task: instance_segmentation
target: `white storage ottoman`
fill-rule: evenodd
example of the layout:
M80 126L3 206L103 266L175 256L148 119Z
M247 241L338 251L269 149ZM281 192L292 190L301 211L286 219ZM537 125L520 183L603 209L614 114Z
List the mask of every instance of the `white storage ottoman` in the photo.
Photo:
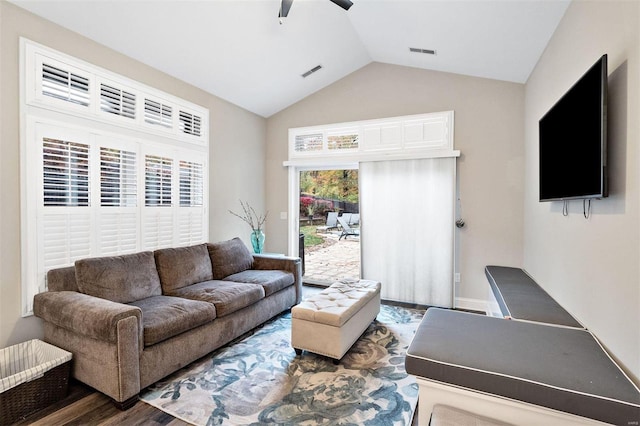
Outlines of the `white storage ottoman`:
M292 345L298 354L305 350L340 360L376 317L380 309L380 283L372 280L338 281L321 292L303 300L299 305L292 307Z

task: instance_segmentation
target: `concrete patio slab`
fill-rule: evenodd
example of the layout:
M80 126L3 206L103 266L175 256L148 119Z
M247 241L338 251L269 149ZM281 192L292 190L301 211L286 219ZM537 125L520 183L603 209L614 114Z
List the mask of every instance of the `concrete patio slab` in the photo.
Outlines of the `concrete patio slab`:
M320 284L324 283L328 285L336 281L343 279L360 279L360 242L358 237L350 237L339 240L339 233L333 232L322 234L326 238L324 243L318 247L312 247L305 249L305 274L302 281L314 284Z

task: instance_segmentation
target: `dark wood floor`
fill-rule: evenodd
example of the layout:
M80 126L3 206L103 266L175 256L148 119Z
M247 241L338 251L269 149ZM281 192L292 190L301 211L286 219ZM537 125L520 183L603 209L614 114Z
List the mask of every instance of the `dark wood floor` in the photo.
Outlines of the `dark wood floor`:
M186 426L191 424L175 418L142 401L138 401L133 407L126 411L121 411L112 404L109 398L87 386L72 379L69 386L69 393L66 398L28 417L15 425L58 426L66 425L73 426L120 426L153 425ZM411 426L418 426L418 411L417 406Z
M162 425L181 426L190 424L179 420L165 413L146 403L139 401L130 409L126 411L121 411L112 404L109 398L82 383L72 380L69 386L69 395L61 401L33 414L17 424L22 425L40 425L45 426L68 425L127 425Z

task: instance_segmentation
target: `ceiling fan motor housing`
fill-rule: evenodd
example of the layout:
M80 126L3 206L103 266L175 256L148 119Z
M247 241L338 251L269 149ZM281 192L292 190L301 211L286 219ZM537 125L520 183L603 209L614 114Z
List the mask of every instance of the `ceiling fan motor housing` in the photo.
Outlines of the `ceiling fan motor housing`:
M287 17L292 5L293 0L281 0L281 6L279 12L278 17L281 18ZM353 4L352 0L330 0L330 1L348 11Z

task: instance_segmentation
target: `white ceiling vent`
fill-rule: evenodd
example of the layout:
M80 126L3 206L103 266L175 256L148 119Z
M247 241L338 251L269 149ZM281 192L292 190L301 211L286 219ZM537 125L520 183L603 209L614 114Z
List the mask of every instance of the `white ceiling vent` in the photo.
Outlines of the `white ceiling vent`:
M436 50L428 49L416 48L410 47L409 50L414 53L421 53L433 55L436 55Z
M302 77L305 78L314 73L320 70L323 67L320 65L318 65L313 68L309 70L302 74Z

